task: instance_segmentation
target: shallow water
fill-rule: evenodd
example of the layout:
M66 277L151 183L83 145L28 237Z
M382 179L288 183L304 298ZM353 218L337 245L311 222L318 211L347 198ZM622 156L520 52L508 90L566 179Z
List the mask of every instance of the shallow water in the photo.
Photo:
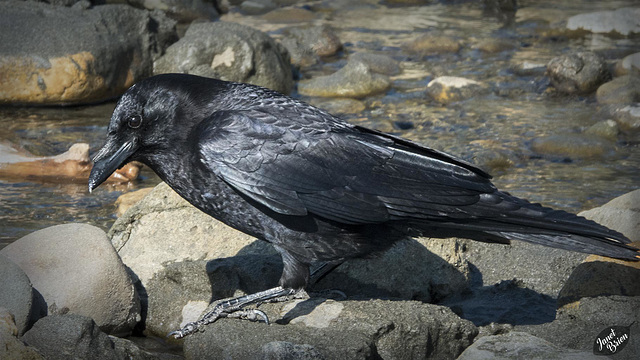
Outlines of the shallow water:
M640 39L589 35L578 38L544 36L556 23L575 14L634 5L634 1L520 1L515 18L505 21L484 14L478 2L421 6L387 6L381 1L347 1L317 2L307 7L317 14L316 24L327 23L334 27L345 48L342 55L302 71L302 78L331 73L344 65L347 53L370 52L388 55L401 62L403 73L392 77L392 88L385 94L361 99L367 107L363 113L343 115L348 121L395 133L432 147L447 151L481 165L494 174L496 185L513 194L565 210L577 211L600 205L614 197L638 188L640 181L640 155L637 137L619 136L612 153L602 157L582 159L541 157L531 150L531 139L547 135L580 132L604 118L592 97L569 97L555 96L547 91L547 82L542 75L520 76L510 70L514 65L525 62L544 64L553 57L573 49L596 50L612 61L640 49ZM101 186L92 194L88 193L86 184L58 184L0 180L0 247L35 230L66 222L89 222L107 230L115 219L113 202L123 192L157 184L158 178L146 169L140 181L128 186ZM88 142L93 151L103 142L113 103L94 106L59 108L0 108L0 141L10 141L38 155L53 155L66 151L74 142ZM445 107L427 100L425 90L429 81L439 75L463 76L488 83L493 90L492 94ZM464 43L460 53L423 57L406 52L402 46L426 31L458 39ZM224 16L222 20L240 22L265 31L277 38L284 27L298 24L282 23L259 16L251 17L233 13ZM514 49L487 55L472 47L482 39L508 39L518 44ZM312 103L318 99L302 98Z

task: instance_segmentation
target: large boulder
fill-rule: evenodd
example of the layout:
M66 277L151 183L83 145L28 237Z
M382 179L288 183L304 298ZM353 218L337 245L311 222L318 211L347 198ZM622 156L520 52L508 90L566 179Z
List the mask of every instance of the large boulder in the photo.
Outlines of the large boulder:
M30 234L6 246L0 253L15 262L27 275L35 288L42 296L47 305L49 314L70 312L93 318L103 331L111 334L124 335L129 333L140 319L140 306L133 284L125 267L103 231L93 226L84 224L64 224L43 229Z
M188 29L184 37L167 49L166 54L157 60L154 64L154 73L186 73L230 81L250 83L270 88L285 94L290 93L293 87L293 76L288 52L284 47L262 32L249 27L235 23L221 22L212 23L193 23Z
M0 103L52 104L73 104L103 101L119 95L138 80L152 74L152 61L172 42L176 40L175 23L160 12L150 12L123 5L107 5L90 8L55 6L40 2L2 1L0 7Z
M0 289L4 289L0 293L0 307L4 308L10 312L13 316L19 335L22 335L43 313L46 314L46 309L42 309L42 304L36 301L37 297L32 288L30 281L22 269L15 264L5 256L0 255L0 285Z

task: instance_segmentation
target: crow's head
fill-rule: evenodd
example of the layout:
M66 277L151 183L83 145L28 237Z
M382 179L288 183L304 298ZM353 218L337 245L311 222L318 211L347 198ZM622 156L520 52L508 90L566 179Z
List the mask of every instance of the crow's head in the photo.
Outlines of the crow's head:
M152 156L156 156L175 146L177 141L184 141L194 124L213 111L211 101L201 102L202 94L213 95L223 82L182 74L167 74L152 77L135 84L123 94L116 107L110 121L106 143L93 157L94 164L89 179L89 191L93 190L108 178L110 174L130 161L139 161L148 165Z

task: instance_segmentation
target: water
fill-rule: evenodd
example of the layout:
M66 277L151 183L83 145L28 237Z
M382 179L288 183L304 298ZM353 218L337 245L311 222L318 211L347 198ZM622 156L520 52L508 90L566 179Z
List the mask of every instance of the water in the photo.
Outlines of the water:
M335 1L314 3L308 7L318 15L317 24L327 23L333 26L344 45L343 55L358 52L371 52L388 55L401 62L403 73L392 77L392 88L386 94L362 99L367 108L363 113L343 115L348 121L394 133L435 148L447 151L481 165L493 173L496 185L516 195L569 211L578 211L600 205L615 197L638 188L640 181L640 155L637 135L620 135L612 156L590 159L540 157L531 150L531 139L548 135L580 132L604 118L592 97L570 97L554 96L548 92L546 80L541 76L520 76L510 70L514 65L525 61L544 64L554 57L571 49L596 50L611 61L640 50L640 39L588 35L578 38L544 36L554 24L576 14L634 5L634 1L520 1L515 18L505 21L484 14L478 2L416 6L386 6L380 1ZM127 186L102 186L89 195L85 184L61 184L0 180L0 247L35 230L66 222L88 222L107 230L115 219L113 202L124 192L155 185L159 180L147 169L139 181ZM93 106L60 108L0 108L0 140L19 145L38 155L51 155L63 152L74 142L88 142L95 151L102 143L114 103ZM425 96L426 86L431 79L442 75L462 76L485 82L495 90L491 95L444 107L430 101ZM423 58L404 51L404 45L427 31L458 39L465 44L459 53ZM239 22L262 30L277 38L288 24L232 13L224 16L222 20ZM492 54L485 54L472 47L482 39L513 40L517 45L514 49ZM345 55L303 70L304 78L333 72L345 64ZM317 99L302 98L312 103Z

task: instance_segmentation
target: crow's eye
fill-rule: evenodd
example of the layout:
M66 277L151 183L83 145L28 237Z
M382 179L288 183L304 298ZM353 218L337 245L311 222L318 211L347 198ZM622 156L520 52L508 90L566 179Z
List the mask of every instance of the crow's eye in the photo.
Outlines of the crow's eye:
M142 119L140 115L133 115L128 118L128 122L127 123L129 127L135 129L140 127L142 123Z

